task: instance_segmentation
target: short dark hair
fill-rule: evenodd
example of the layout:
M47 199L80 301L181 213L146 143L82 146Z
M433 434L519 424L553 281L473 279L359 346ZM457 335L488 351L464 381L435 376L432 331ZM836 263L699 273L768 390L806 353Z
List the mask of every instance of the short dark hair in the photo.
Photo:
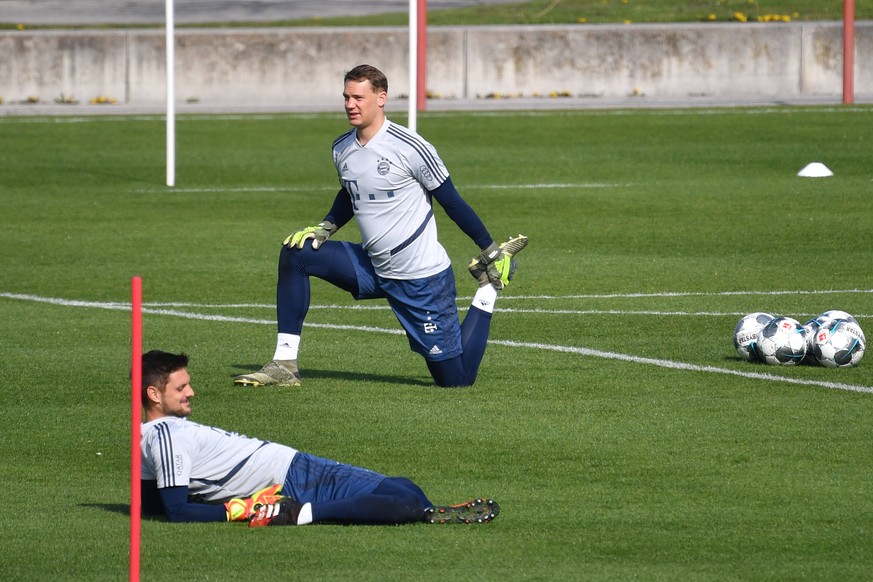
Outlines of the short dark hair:
M144 406L148 404L147 389L150 386L154 386L162 391L165 389L170 375L175 372L188 367L189 357L184 353L178 354L174 354L158 350L152 350L142 355L142 401Z
M388 92L388 81L386 75L376 67L365 64L361 64L348 71L344 78L344 83L351 81L361 82L365 80L369 81L375 92L383 91Z

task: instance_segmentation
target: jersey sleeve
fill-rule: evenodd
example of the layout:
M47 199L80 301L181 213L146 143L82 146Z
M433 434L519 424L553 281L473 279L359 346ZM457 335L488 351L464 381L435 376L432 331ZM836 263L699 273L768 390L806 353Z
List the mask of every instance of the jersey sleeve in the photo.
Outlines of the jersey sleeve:
M425 141L423 146L418 146L413 148L417 155L412 157L411 162L411 169L413 174L427 191L433 191L445 182L449 177L448 171L433 146Z
M204 522L227 521L227 516L226 510L223 504L189 503L188 498L188 486L178 486L176 487L166 487L158 490L168 520L172 522Z
M161 515L165 514L160 495L158 490L156 481L152 478L146 478L145 475L141 481L141 514L150 516Z
M435 147L419 135L390 121L387 133L395 140L402 155L408 164L408 171L422 186L426 191L430 192L436 189L448 179L449 173Z
M338 192L333 203L332 207L324 220L329 221L335 225L339 229L350 221L353 217L354 213L350 195L343 187Z
M227 517L226 510L223 504L212 504L192 503L188 502L188 486L158 488L155 481L143 479L141 483L142 515L153 516L165 515L170 522L203 522L226 521Z
M450 177L446 177L445 181L437 188L430 193L444 209L449 217L457 224L460 229L478 245L480 249L484 249L493 243L493 239L479 216L457 191Z
M190 482L191 470L191 456L189 452L190 443L183 435L176 431L171 431L167 424L159 424L144 438L143 455L143 478L152 478L156 480L158 489L169 487L183 486L187 487Z

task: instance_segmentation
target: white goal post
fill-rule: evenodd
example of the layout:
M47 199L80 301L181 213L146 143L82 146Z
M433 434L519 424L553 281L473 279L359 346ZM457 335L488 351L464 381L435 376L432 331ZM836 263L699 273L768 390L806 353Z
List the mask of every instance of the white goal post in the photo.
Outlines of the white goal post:
M426 108L426 70L427 0L409 0L409 85L408 128L417 131L417 112ZM175 186L175 98L174 75L174 0L165 0L166 16L166 154L166 186ZM843 15L843 104L854 104L854 53L855 45L854 36L855 0L844 0Z
M418 108L423 109L425 100L423 63L425 59L427 0L409 0L409 102L408 125L411 130L416 131ZM166 40L166 184L169 188L175 185L175 83L175 62L174 0L165 0Z

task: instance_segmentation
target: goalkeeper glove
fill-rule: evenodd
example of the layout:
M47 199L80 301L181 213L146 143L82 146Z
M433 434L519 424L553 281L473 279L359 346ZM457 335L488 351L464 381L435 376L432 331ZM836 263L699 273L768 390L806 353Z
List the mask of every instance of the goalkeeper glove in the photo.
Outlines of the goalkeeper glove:
M282 489L282 484L276 484L260 490L248 498L234 498L224 504L226 509L227 521L248 521L258 510L260 506L277 503L283 497L277 493Z
M307 227L288 236L282 243L290 248L296 247L302 249L306 240L312 238L312 249L316 250L338 229L335 225L328 221L324 221L315 226Z
M480 265L484 265L489 282L497 289L502 291L508 282L511 275L511 264L512 256L504 253L497 243L493 243L488 247L481 251L479 258Z
M254 528L258 527L282 525L297 525L302 504L294 501L290 498L285 498L278 502L259 506L249 522L249 527Z
M504 289L511 279L515 269L515 255L526 247L529 238L520 234L500 244L493 243L487 248L482 250L478 257L474 257L469 266L470 272L480 282L480 287L489 283L499 290Z

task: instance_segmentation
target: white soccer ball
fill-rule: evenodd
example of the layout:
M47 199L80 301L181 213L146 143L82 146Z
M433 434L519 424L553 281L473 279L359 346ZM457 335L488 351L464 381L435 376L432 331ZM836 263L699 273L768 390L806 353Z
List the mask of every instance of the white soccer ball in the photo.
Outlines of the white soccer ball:
M841 310L829 310L820 314L818 317L822 319L845 319L857 324L857 322L853 316L846 312Z
M826 321L838 319L844 319L857 326L861 333L861 337L866 341L863 331L860 328L859 322L850 314L841 310L829 310L819 315L817 319L818 319L822 325Z
M811 365L817 365L818 363L813 352L813 346L815 338L819 328L825 323L831 320L823 314L820 315L807 321L803 326L805 332L807 352L805 357L803 363Z
M865 352L866 344L862 330L857 323L846 319L832 319L821 325L816 333L813 344L813 353L817 362L826 367L846 367L857 366Z
M733 338L733 343L738 356L745 360L750 362L761 361L757 351L757 336L761 329L775 317L769 313L759 312L755 312L743 316L735 326Z
M796 320L790 317L778 317L766 324L759 333L756 340L758 353L764 362L771 365L795 365L801 363L806 354L806 336L803 326Z

